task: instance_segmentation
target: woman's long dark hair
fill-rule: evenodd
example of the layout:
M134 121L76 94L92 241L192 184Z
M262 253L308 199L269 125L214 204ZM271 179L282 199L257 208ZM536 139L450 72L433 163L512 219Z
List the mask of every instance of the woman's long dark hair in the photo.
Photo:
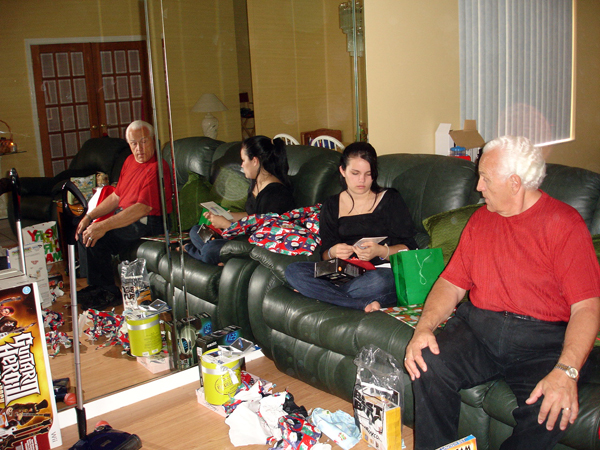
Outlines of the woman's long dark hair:
M369 163L372 181L370 190L376 194L377 194L383 190L377 183L378 174L377 155L373 146L365 142L355 142L346 147L343 152L340 161L340 167L345 171L351 158L361 158ZM340 173L340 182L344 190L346 190L352 201L352 210L354 206L354 200L351 195L347 190L348 187L345 179Z
M288 176L288 172L289 168L285 146L285 142L279 138L272 140L268 137L259 135L259 136L250 137L243 141L242 147L245 151L249 159L258 158L259 164L259 169L257 179L262 169L273 175L287 187L291 186ZM256 185L256 178L251 183L251 189Z

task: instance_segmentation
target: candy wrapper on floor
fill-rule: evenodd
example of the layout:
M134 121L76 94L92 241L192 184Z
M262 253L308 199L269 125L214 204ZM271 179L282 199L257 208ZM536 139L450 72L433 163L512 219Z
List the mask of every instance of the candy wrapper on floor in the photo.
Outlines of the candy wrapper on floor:
M402 370L394 357L373 345L370 345L361 349L354 362L357 366L357 378L353 396L353 403L355 418L360 425L362 437L370 446L378 450L402 450L401 429L401 409L403 400L404 388Z
M119 271L121 279L121 288L124 306L124 310L136 310L141 303L145 301L151 302L149 276L146 267L146 263L145 259L139 258L132 262L124 261L119 264Z

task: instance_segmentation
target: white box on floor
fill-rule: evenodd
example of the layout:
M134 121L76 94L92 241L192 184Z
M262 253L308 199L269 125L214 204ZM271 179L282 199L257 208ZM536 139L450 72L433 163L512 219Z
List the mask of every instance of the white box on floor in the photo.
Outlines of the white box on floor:
M24 244L25 260L27 270L27 274L30 280L37 282L40 295L41 304L43 308L49 308L52 304L52 300L49 287L48 274L44 249L42 244L38 243ZM20 265L19 248L15 247L7 250L9 267L14 269L21 270Z
M137 357L137 362L142 365L154 374L170 370L170 355L163 353L158 353L160 354L150 356L142 357Z

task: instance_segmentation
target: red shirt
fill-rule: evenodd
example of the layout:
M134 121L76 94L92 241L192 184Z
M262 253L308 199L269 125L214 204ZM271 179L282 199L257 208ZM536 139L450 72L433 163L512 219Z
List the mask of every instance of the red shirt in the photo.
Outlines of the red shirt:
M148 215L158 216L162 215L159 191L158 165L156 153L149 161L139 164L131 154L126 160L121 171L115 192L119 199L119 207L124 209L137 203L141 203L152 208ZM164 185L167 209L168 214L172 212L172 193L169 168L167 163L163 160Z
M506 217L490 212L484 207L477 210L466 225L455 253L441 276L453 284L470 291L470 299L475 306L494 311L507 311L549 321L568 321L570 317L570 306L580 301L600 296L600 269L589 232L582 218L574 208L549 196L542 192L542 197L530 208L517 216Z

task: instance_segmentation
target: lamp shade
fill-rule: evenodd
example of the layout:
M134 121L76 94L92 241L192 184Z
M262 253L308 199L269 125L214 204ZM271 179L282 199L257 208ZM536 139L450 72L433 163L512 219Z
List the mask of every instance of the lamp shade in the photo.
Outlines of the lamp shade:
M218 98L215 94L209 93L204 93L201 97L196 103L192 109L193 112L209 112L224 111L229 110Z

